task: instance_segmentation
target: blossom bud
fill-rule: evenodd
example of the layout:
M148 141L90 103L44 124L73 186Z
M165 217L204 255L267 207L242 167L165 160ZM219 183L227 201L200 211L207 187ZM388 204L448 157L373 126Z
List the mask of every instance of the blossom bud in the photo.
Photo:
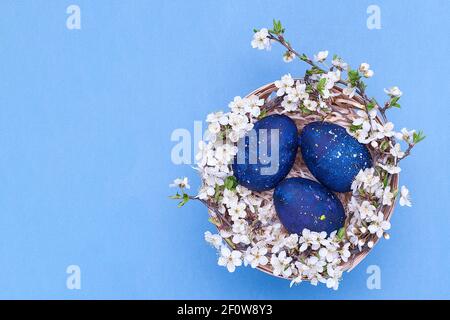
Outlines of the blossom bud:
M367 72L368 70L369 72L370 65L367 63L361 63L359 67L359 71L363 73Z
M374 74L373 70L368 70L363 73L364 77L369 78L371 78Z

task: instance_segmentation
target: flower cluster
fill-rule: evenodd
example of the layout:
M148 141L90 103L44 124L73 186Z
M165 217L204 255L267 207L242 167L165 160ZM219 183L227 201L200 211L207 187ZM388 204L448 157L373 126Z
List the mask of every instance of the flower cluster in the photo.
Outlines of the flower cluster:
M306 83L299 80L294 80L290 74L285 75L279 80L275 81L275 85L278 89L276 93L278 97L283 97L281 104L284 110L283 113L290 112L295 112L302 111L306 113L316 112L321 110L326 111L330 111L324 99L330 97L329 89L333 88L335 81L337 72L330 72L329 74L322 76L326 83L317 102L311 93L309 93L311 89L307 87Z
M294 50L285 38L281 22L274 20L273 29L263 28L255 32L250 46L259 50L270 49L272 43L276 42L287 48L282 60L290 62L297 58L311 66L299 81L287 73L274 83L276 98L264 100L256 96L234 98L229 104L229 110L209 114L206 120L208 127L205 141L201 141L196 159L202 183L198 195L191 197L184 192L189 186L187 178L175 180L171 186L180 188L181 194L177 193L173 198L182 200L179 205L183 205L190 199L199 199L209 207L210 221L219 231L214 234L208 231L204 235L206 241L218 251L218 265L225 267L230 272L243 265L261 269L291 280L291 285L307 281L314 285L324 283L329 288L337 289L346 264L358 253L372 248L380 237L389 238L388 230L391 226L387 214L398 197L401 206L412 206L408 189L403 185L400 190L395 190L396 183L391 183L400 171L399 162L410 154L412 148L424 138L423 133L405 129L395 132L393 123L387 120L386 111L392 108L398 108L402 92L396 86L385 90L389 100L381 107L374 98L368 98L365 92L366 86L364 79L370 78L375 74L368 63L362 63L354 70L338 55L333 56L330 67L325 64L330 52L321 50L311 58ZM347 220L344 227L329 234L304 229L301 234L289 234L283 227L277 217L270 192L262 193L253 192L238 184L233 175L231 163L237 154L237 142L251 130L255 122L271 112L310 115L325 118L334 112L334 99L345 97L351 99L356 95L365 103L356 105L347 131L360 142L368 145L374 155L374 167L360 171L354 179L350 199L346 205ZM402 149L402 144L406 145L407 149Z
M208 126L206 134L208 140L199 142L199 152L196 156L199 171L202 178L203 184L198 196L200 200L205 200L210 197L219 196L218 189L224 190L227 177L233 176L230 167L231 163L237 153L236 143L241 138L249 131L253 128L253 124L257 119L261 112L261 107L264 103L264 100L254 96L246 98L236 97L229 105L230 112L218 112L209 114L206 119Z

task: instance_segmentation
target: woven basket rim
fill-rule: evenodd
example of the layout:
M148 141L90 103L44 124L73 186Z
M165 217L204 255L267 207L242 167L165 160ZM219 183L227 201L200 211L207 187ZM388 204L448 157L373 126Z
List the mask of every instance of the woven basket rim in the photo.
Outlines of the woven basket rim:
M351 255L348 261L340 265L344 271L351 272L357 265L363 261L365 257L369 254L381 238L375 237L372 248L364 247L363 250ZM257 96L261 98L266 99L274 92L277 90L275 82L271 82L260 87L254 90L245 96L247 98L253 96ZM345 99L339 98L334 101L332 105L336 103L344 104L348 105L351 110L359 109L364 110L365 107L363 99L356 93L352 98ZM395 200L391 206L384 206L382 211L384 216L387 221L390 221L395 208L396 203ZM274 275L269 267L260 265L255 268L272 276L288 280L293 280L292 276L288 278ZM398 189L399 183L399 173L391 175L392 178L390 184L391 188L394 190ZM336 85L330 90L337 92L342 93L342 88ZM375 120L381 124L385 123L378 113ZM215 211L214 207L210 206L208 202L203 201L210 211ZM303 81L303 78L294 78L295 81ZM306 278L305 281L309 281Z

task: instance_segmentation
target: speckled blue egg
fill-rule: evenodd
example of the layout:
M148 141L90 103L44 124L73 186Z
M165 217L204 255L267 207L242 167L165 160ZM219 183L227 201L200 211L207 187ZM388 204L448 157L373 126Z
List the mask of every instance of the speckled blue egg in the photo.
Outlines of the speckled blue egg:
M319 183L308 179L300 178L288 178L281 182L275 189L273 196L274 203L277 214L284 227L291 233L300 233L306 228L312 231L319 232L325 231L329 234L334 231L339 229L344 225L345 217L344 209L339 199L330 191Z
M354 178L360 170L372 167L372 158L366 146L360 143L346 131L344 127L332 123L319 121L310 123L304 127L299 137L299 144L304 162L310 171L318 181L331 190L337 192L346 192L351 191L351 185Z
M238 143L238 153L232 167L235 176L239 184L253 191L261 191L273 189L280 181L284 179L291 169L295 161L298 148L298 133L297 128L293 120L284 115L270 115L256 122L252 131Z

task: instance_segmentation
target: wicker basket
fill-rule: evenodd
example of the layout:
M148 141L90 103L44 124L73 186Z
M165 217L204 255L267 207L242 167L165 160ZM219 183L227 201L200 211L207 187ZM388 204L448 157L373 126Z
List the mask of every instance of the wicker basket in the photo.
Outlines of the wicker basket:
M326 121L335 123L344 127L348 128L357 116L355 111L359 109L364 109L363 99L356 94L351 98L342 94L342 88L335 86L331 91L339 95L332 98L327 104L332 110L326 117ZM268 114L279 114L283 110L280 106L280 100L273 96L277 89L274 83L269 83L251 92L247 97L255 95L266 101L264 107ZM354 250L349 260L341 265L343 271L350 271L360 263L368 254L372 248L365 246L361 251ZM287 177L300 177L318 181L312 176L302 159L300 152L297 157L294 165ZM306 124L314 121L323 120L323 117L316 115L303 116L300 112L297 114L289 113L289 117L295 120L299 133ZM205 204L212 213L221 220L222 225L231 225L227 217L217 211L216 206L211 202L205 202ZM336 195L341 201L346 211L347 218L346 225L348 220L347 204L351 197L351 192L346 193L336 193ZM262 198L268 201L272 201L273 190L261 192L253 192L253 194ZM390 220L395 206L395 202L390 206L385 206L382 211L386 220ZM392 190L398 190L399 175L395 174L390 176L389 184ZM270 266L257 266L258 269L273 276ZM369 150L375 162L379 155L375 150L368 145ZM383 122L382 118L377 116L376 121L382 124ZM371 240L376 244L379 238L375 236ZM301 81L303 79L295 79Z

